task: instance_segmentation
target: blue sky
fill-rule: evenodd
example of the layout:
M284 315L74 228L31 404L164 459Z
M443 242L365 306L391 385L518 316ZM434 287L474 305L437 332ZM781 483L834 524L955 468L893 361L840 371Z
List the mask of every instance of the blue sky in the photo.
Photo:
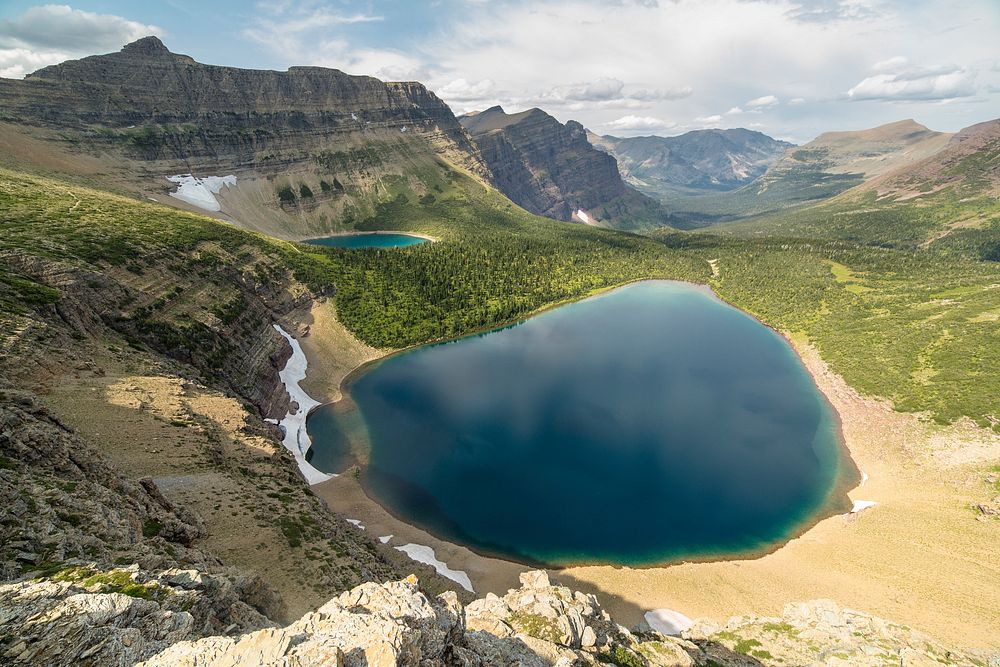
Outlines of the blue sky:
M857 129L911 117L934 129L950 131L1000 115L1000 2L993 0L617 0L432 0L428 2L381 0L274 0L262 2L167 0L163 2L81 1L65 5L6 0L0 5L0 76L15 77L64 59L114 51L138 36L157 33L170 49L207 63L280 70L297 64L335 67L351 73L423 81L460 113L497 104L512 112L538 105L562 120L577 119L601 135L672 134L704 127L747 127L801 143L828 130Z

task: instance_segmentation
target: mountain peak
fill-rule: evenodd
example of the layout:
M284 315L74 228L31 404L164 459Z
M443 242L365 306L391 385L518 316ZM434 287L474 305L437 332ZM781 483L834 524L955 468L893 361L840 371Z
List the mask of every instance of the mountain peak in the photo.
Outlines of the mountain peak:
M122 53L146 56L155 56L167 55L172 54L157 36L147 36L126 45L122 49Z

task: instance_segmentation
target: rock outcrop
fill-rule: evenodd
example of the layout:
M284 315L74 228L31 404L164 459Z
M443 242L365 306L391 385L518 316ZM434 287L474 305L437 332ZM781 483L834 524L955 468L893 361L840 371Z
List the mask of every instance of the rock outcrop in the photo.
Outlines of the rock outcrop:
M653 200L629 188L622 180L615 159L590 145L584 127L573 120L563 124L537 107L517 114L508 114L497 106L481 112L460 117L460 121L471 134L492 174L492 183L513 201L529 211L560 220L596 221L601 224L623 228L653 227L667 224L668 217ZM588 217L579 216L580 210Z
M826 600L788 606L781 617L737 617L722 626L704 620L678 638L649 631L632 631L614 622L595 597L551 584L543 571L522 574L521 587L501 597L492 594L463 607L452 592L432 598L420 590L415 577L383 584L368 583L348 591L284 628L267 628L239 636L220 636L177 642L140 664L144 667L220 667L233 665L379 667L406 666L478 666L515 665L530 667L612 664L627 667L749 667L773 664L848 666L853 665L976 665L974 657L946 649L922 634L856 611L844 610Z

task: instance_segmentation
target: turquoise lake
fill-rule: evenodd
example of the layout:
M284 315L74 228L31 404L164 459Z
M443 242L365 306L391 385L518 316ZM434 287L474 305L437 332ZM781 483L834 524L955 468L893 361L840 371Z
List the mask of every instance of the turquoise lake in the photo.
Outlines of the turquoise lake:
M367 248L388 248L405 247L427 242L428 240L420 237L404 234L382 234L360 233L358 234L346 234L307 240L306 243L331 247L336 247L352 249Z
M348 399L316 410L308 419L312 465L333 473L360 462L365 491L400 519L484 554L554 566L594 562L641 566L685 559L714 558L759 552L790 538L813 520L850 507L838 483L857 474L841 446L836 416L787 342L755 319L715 298L706 288L668 281L646 281L544 312L516 325L444 343L415 348L372 364L346 384Z

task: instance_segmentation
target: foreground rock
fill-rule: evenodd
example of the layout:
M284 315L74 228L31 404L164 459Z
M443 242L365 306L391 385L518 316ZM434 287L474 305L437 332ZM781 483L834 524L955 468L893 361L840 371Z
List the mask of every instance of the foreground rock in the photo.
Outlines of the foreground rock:
M702 620L683 638L669 637L653 632L633 632L612 621L594 596L551 585L544 571L522 574L521 587L501 597L491 594L462 608L453 592L432 599L421 592L414 577L381 585L367 583L343 594L283 629L268 628L238 637L219 636L177 643L141 664L147 667L220 667L224 665L350 666L385 667L396 665L479 665L560 666L609 664L652 667L743 666L778 664L813 665L975 665L971 657L945 649L924 635L885 621L822 601L790 605L780 618L733 618L724 626Z

